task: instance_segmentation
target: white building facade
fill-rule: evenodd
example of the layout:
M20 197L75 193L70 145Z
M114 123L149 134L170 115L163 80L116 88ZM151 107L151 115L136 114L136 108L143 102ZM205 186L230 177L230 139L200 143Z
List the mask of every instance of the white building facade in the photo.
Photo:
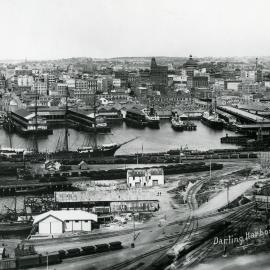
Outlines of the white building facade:
M88 232L92 230L92 223L93 221L97 222L97 215L95 214L80 210L63 210L59 211L50 211L34 217L34 221L33 224L38 227L38 233L43 235L60 234L67 232L71 232L86 231Z
M160 185L164 185L165 181L163 168L150 168L148 169L131 169L127 170L127 186L131 188L136 187L148 187Z

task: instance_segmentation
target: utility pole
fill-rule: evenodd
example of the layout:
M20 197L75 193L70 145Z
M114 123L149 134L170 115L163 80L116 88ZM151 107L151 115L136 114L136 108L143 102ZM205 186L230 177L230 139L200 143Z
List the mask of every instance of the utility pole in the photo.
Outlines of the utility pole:
M133 214L132 212L133 218L133 242L131 243L131 247L134 248L135 248L135 242L136 238L135 231L135 216L134 205L133 207Z
M228 210L229 208L229 183L227 183L227 200Z
M47 260L47 270L49 270L48 255L48 252L46 252Z
M210 178L211 181L212 173L211 168L212 164L212 160L210 158L210 165L209 163L210 171L209 173L211 174L209 176Z

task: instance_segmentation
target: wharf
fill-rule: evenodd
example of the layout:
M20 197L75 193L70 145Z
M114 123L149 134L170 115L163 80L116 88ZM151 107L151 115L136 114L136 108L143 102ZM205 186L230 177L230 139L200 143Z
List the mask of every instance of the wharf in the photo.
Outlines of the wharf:
M268 119L259 115L248 112L231 106L218 106L218 108L219 110L227 113L235 117L241 121L247 123L265 124L269 124L270 123L270 119Z
M246 145L248 140L250 139L246 136L225 136L220 139L221 141L221 143L233 144L240 145Z

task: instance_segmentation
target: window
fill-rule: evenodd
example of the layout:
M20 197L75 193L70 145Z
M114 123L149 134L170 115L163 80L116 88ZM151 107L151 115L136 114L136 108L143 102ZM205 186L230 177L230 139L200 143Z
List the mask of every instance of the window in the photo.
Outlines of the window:
M69 223L69 221L66 221L66 223Z

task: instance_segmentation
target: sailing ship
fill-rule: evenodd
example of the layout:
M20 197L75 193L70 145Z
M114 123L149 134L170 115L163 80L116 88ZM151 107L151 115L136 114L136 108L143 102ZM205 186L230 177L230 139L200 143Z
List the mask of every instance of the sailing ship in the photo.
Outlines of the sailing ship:
M16 235L25 234L29 234L32 228L32 219L28 219L27 216L25 208L21 213L17 213L17 199L15 195L14 200L15 204L14 205L14 209L11 209L6 206L7 210L8 210L6 214L1 216L0 219L0 234L9 234ZM21 216L26 217L25 219L22 219Z
M97 117L96 108L97 110L96 101L96 94L93 95L93 134L93 145L89 145L78 147L77 151L73 151L69 150L69 143L68 139L69 135L67 119L68 103L68 89L66 89L65 114L65 127L64 144L64 148L61 150L56 152L51 155L54 158L58 158L56 157L63 156L63 158L65 158L69 155L71 155L76 158L81 157L97 157L110 156L114 156L115 152L122 146L138 138L134 138L120 144L115 143L105 144L98 144L97 141L97 136L98 132L97 127L97 123L96 119Z

